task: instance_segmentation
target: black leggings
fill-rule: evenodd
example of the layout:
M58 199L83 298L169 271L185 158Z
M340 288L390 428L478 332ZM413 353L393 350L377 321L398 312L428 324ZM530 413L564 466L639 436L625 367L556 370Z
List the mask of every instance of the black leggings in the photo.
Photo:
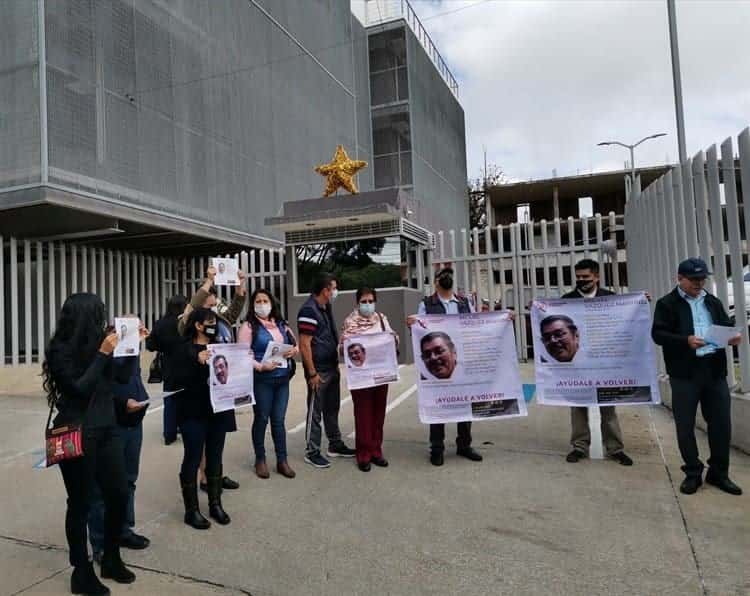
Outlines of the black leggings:
M180 425L183 443L184 455L180 473L182 478L187 481L195 482L205 446L206 464L206 477L214 477L222 474L222 460L226 434L223 423L212 418L208 420L185 420Z
M92 490L96 483L100 487L105 506L104 553L110 553L118 549L118 540L126 513L128 501L128 488L124 454L121 440L114 427L84 430L83 441L84 457L60 462L59 466L63 477L68 497L65 523L66 535L70 551L69 559L74 568L88 563L87 534L87 520Z

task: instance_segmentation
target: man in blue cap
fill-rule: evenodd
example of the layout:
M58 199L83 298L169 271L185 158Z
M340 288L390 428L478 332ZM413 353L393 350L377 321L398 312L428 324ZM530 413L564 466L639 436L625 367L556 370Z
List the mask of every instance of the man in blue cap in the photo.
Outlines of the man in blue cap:
M710 454L706 482L729 494L740 495L743 491L728 478L731 429L731 406L729 390L726 380L727 370L726 350L703 340L712 325L731 326L731 322L720 300L703 289L710 272L706 263L698 258L690 258L680 263L678 269L678 285L673 291L658 300L655 310L651 338L662 347L672 392L672 406L680 452L684 462L682 469L686 476L679 489L684 494L694 494L702 484L703 464L700 459L694 431L698 403L707 425ZM742 337L739 333L729 342L732 346L740 343Z

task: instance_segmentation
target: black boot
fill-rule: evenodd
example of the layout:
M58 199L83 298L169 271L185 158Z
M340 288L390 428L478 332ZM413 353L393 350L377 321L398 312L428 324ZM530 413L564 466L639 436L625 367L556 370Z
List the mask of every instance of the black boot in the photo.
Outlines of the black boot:
M94 570L93 564L89 562L85 565L74 568L71 578L71 594L80 594L96 596L105 596L110 594L110 590L103 584L99 580Z
M197 488L197 483L195 479L186 482L180 475L180 480L185 510L184 522L195 529L202 530L208 529L211 524L199 511L199 506Z
M207 479L209 503L209 516L222 525L226 525L230 523L230 518L224 510L221 503L222 481L222 476L208 476Z
M110 551L105 550L102 560L101 569L101 577L107 579L113 579L116 583L128 584L133 583L136 578L135 574L126 567L120 556L119 546Z

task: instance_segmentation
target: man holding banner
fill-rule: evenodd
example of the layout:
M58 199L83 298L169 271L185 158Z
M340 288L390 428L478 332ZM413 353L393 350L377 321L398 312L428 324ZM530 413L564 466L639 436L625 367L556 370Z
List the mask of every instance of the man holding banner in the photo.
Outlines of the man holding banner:
M435 293L422 301L419 306L418 315L439 314L454 315L471 313L471 307L466 299L457 297L453 292L454 282L452 269L447 267L439 271L435 278ZM471 447L471 421L464 421L457 424L457 454L473 461L482 461L482 456ZM443 465L445 447L444 443L445 433L445 424L430 424L430 462L437 467ZM417 320L417 316L410 316L407 320L407 324L411 327ZM431 351L427 358L435 358Z
M622 465L631 466L634 461L625 453L622 433L614 406L601 406L600 410L602 439L608 456L614 459ZM599 264L591 259L584 259L575 264L576 289L562 296L565 299L581 299L615 295L612 291L599 287ZM587 407L572 407L571 412L571 440L572 450L566 457L567 462L574 463L588 456L591 440ZM551 327L566 327L559 322L541 331L543 341L549 353L555 358L555 351L561 351L564 359L572 348L566 346L565 342L555 342L550 334L554 332ZM575 336L577 352L578 330L569 334ZM550 347L546 338L550 338Z

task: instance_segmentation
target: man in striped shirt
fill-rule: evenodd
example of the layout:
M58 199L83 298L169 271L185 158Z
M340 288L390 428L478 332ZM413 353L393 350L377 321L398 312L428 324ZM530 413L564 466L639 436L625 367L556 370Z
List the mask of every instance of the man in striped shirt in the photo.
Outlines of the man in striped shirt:
M321 453L322 430L321 423L322 419L329 445L327 453L328 457L354 457L355 451L346 446L342 440L338 420L340 405L340 383L338 345L338 338L332 312L331 304L338 294L337 281L332 274L323 274L315 280L310 297L302 306L299 312L297 321L300 338L299 346L308 387L307 398L306 450L305 462L317 468L326 468L330 466L329 462Z

